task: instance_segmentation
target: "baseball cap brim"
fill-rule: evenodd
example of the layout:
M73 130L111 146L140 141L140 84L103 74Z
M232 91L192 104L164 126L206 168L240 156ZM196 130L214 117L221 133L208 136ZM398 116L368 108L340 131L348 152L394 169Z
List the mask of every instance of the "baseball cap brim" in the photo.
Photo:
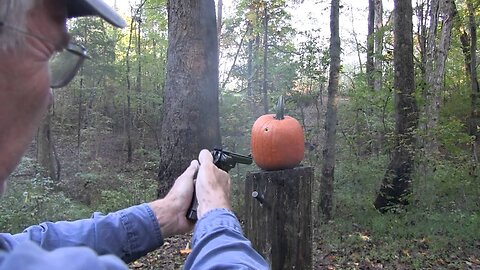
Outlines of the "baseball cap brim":
M67 0L66 2L68 14L68 18L87 16L98 16L102 18L114 26L124 28L126 24L125 20L108 5L102 0Z

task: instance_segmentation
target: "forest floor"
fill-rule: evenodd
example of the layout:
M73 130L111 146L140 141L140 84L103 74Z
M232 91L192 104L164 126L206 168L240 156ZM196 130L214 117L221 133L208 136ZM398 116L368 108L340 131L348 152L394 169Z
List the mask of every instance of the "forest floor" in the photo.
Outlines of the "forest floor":
M428 243L424 242L420 242L412 246L410 250L400 249L396 252L386 256L389 259L368 257L368 253L375 249L374 243L366 243L373 248L367 249L353 248L347 245L334 249L326 243L322 244L322 240L318 237L314 237L313 264L313 269L408 269L480 269L480 241L477 251L472 254L457 248L446 252L444 256L429 255ZM162 247L129 264L129 269L146 270L155 270L159 269L174 270L182 268L187 256L180 254L180 250L184 249L189 242L191 236L186 235L168 238ZM422 257L426 260L421 263L415 262ZM397 244L392 241L391 245ZM425 262L428 266L423 265Z
M150 253L136 261L129 264L129 269L146 270L155 270L160 269L171 270L182 269L184 263L186 259L187 255L183 255L179 252L186 248L190 243L191 235L182 235L180 236L171 237L164 240L164 245L160 248Z
M343 235L342 245L336 245L328 242L317 233L313 239L313 269L317 270L324 269L396 269L400 270L407 269L470 269L475 270L480 269L480 240L476 240L476 248L465 249L459 246L450 245L450 250L435 251L429 239L411 239L409 247L398 248L403 240L387 242L383 241L374 241L367 231L359 229ZM185 249L191 238L190 234L166 239L164 246L134 262L130 263L129 268L140 270L152 270L161 269L172 270L181 269L187 257L179 251ZM329 224L335 227L334 221Z
M391 258L385 260L375 259L363 255L372 251L373 247L369 250L360 248L344 247L340 249L333 249L326 244L322 244L320 239L317 239L313 245L317 247L313 250L313 269L319 270L324 269L422 269L480 269L480 242L476 254L470 253L456 249L442 256L429 255L427 243L419 243L410 250L399 250L397 254L390 254ZM167 238L163 247L146 255L140 259L129 264L129 269L146 270L155 270L159 269L172 270L181 269L186 259L186 255L180 254L180 250L184 249L191 239L189 235ZM423 266L415 265L415 261L422 257L429 261L428 266ZM373 245L367 241L366 245Z

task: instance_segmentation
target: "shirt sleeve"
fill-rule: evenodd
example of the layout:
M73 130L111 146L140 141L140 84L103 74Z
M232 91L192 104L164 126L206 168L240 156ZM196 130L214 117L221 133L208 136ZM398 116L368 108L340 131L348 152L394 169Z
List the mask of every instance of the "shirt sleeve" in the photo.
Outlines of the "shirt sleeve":
M127 270L128 268L126 264L116 256L108 255L98 256L92 249L85 247L68 247L59 249L52 251L47 251L41 248L35 243L31 241L24 241L8 252L0 251L0 270L10 270L14 269L29 270L62 270L66 269L73 270L95 269L110 270Z
M188 257L185 264L185 269L269 269L268 263L265 260L252 246L250 241L243 235L239 221L232 212L225 209L216 209L209 212L197 222L194 232L192 247L192 252Z
M159 247L163 244L163 239L160 231L160 227L151 208L146 204L132 207L105 215L98 213L94 213L90 219L86 219L75 221L45 222L28 228L21 233L13 235L5 234L0 235L5 240L7 247L12 249L18 244L29 240L34 242L47 251L55 250L59 248L70 247L88 247L100 255L110 254L120 257L124 262L128 263L138 258ZM63 252L59 250L55 252Z

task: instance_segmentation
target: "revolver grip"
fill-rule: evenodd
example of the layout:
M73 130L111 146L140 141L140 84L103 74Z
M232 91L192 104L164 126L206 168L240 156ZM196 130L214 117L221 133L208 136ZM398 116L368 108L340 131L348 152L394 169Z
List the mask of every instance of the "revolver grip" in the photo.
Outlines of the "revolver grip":
M213 157L214 164L220 169L228 173L237 163L248 164L252 164L252 158L249 156L243 156L235 153L231 153L220 149L214 149L211 153ZM195 187L194 185L194 189L192 201L186 215L187 219L195 221L198 219L197 214L198 202L196 196ZM196 179L196 174L194 178Z
M194 188L192 201L188 210L187 211L187 219L195 221L198 219L197 215L198 201L197 201L195 189Z

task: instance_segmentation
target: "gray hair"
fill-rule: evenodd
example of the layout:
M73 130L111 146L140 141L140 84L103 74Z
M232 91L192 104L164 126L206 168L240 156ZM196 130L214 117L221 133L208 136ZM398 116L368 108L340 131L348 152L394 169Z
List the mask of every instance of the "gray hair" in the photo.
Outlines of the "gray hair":
M25 29L26 17L27 13L33 6L36 0L0 0L0 21L6 25L14 26L16 28L21 29ZM24 35L17 31L13 31L6 27L0 27L0 51L6 50L17 47L23 42Z

